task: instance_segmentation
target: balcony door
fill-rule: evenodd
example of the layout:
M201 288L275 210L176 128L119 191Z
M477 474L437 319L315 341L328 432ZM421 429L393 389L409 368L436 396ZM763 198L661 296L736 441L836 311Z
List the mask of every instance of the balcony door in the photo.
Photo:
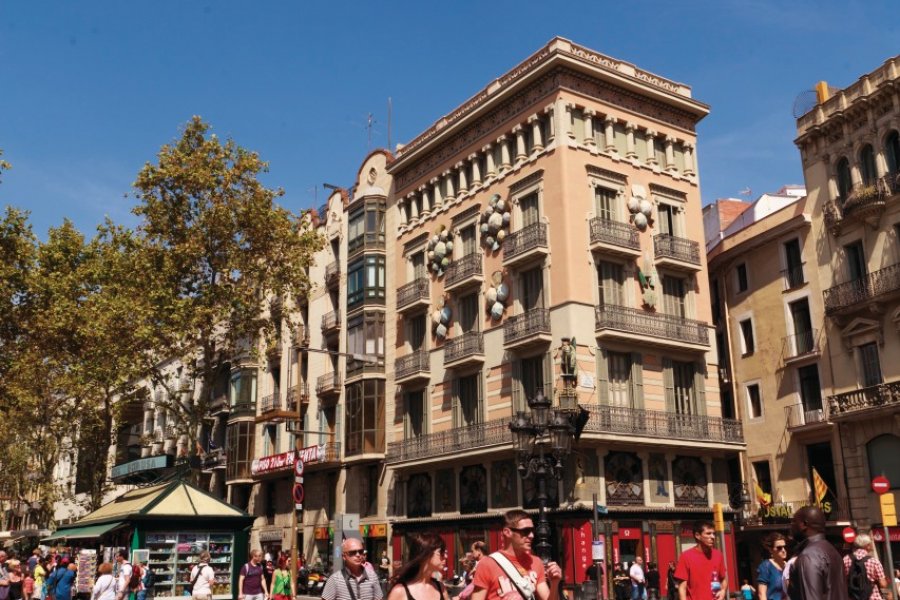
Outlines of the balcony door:
M543 270L540 266L523 272L520 277L521 297L524 313L539 308L543 308Z
M426 336L426 317L425 312L412 317L408 320L409 332L409 342L413 352L424 349Z
M414 279L425 278L427 275L427 271L424 252L417 252L411 256L411 261Z
M657 211L657 227L659 233L673 236L677 235L676 230L676 210L673 206L663 203L659 203Z
M455 380L455 386L453 420L456 427L467 427L483 422L482 396L481 391L480 372L468 376L460 377Z
M686 289L685 280L680 278L665 275L662 277L663 291L663 309L666 314L677 316L682 318L686 318Z
M858 281L863 279L867 274L866 261L863 247L861 241L857 241L844 247L847 261L849 281Z
M460 298L458 302L458 311L459 315L458 322L461 333L474 332L479 330L479 310L478 293L466 295Z
M600 306L607 305L620 306L624 304L623 297L624 278L622 265L603 261L598 263L597 267L599 287L599 302Z
M617 192L608 188L602 187L595 187L595 195L596 213L598 217L611 221L617 220L617 214L615 201L617 197Z
M822 411L823 407L820 382L819 378L817 365L814 364L798 368L799 391L805 417L804 423L822 421Z
M789 304L794 332L794 344L793 348L796 355L804 354L812 351L814 343L811 318L809 305L807 297Z
M405 427L404 435L406 439L412 439L421 437L427 433L426 411L425 394L423 389L406 393L406 418L404 423Z
M787 280L789 289L802 285L804 282L804 277L802 267L802 257L799 239L795 238L784 244Z
M526 196L519 201L522 218L522 228L524 228L539 222L539 206L537 193L533 193Z
M462 228L460 235L462 247L462 256L468 256L475 253L477 250L477 242L475 225L473 225Z
M862 345L857 348L859 359L859 364L862 382L862 387L869 387L881 384L883 380L878 351L877 343L874 342Z

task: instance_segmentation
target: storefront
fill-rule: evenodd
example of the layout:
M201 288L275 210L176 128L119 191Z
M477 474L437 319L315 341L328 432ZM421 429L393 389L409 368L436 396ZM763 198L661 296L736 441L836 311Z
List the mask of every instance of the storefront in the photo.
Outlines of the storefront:
M94 550L96 562L111 560L117 548L129 549L133 560L147 563L156 576L155 593L156 598L178 598L184 595L184 585L189 582L191 567L197 563L199 552L209 551L212 557L210 564L216 574L212 598L224 600L232 598L239 568L247 559L248 530L252 522L251 516L184 481L177 480L156 485L131 490L74 523L58 530L42 542L50 544L57 544Z
M900 527L888 527L889 540L891 547L891 552L894 563L894 568L900 568ZM884 528L881 526L872 527L871 533L874 540L879 546L878 550L880 556L886 560L886 550Z

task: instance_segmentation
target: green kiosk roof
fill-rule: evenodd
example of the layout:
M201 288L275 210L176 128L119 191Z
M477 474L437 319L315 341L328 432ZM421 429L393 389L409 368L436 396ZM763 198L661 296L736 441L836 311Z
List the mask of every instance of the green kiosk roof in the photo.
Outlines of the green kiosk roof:
M108 532L112 531L125 525L122 521L102 524L81 526L82 527L73 527L59 530L53 534L41 540L43 542L55 541L62 539L90 539L99 537Z

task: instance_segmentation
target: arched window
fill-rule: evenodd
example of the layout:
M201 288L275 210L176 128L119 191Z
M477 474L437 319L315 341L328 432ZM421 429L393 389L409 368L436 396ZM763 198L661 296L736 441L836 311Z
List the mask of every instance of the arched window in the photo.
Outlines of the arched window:
M892 489L900 489L900 437L892 434L883 434L872 439L866 446L870 473L871 477L882 475L890 481Z
M836 172L838 192L838 196L842 204L849 196L851 185L851 178L848 158L841 158L836 165Z
M877 173L875 165L874 151L871 145L867 144L862 149L859 156L860 166L860 174L864 185L869 186L874 185L877 177Z
M885 151L889 173L897 173L900 169L900 134L896 131L892 131L887 137L885 141Z

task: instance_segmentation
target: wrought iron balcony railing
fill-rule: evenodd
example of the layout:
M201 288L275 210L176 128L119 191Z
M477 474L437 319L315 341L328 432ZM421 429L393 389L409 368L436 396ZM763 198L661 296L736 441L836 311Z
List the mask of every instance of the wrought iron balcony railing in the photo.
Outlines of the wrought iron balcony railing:
M452 429L395 442L389 443L386 462L390 463L445 455L489 446L505 444L512 442L512 435L509 429L510 418L502 418L463 427L457 427Z
M469 331L446 342L444 346L444 362L445 364L454 362L470 356L481 355L484 353L483 333L477 331Z
M807 408L803 403L785 406L786 427L790 430L809 425L820 423L827 423L828 418L824 407L812 408Z
M325 280L327 285L332 286L340 281L340 266L339 262L335 261L326 266L325 273Z
M320 396L337 393L340 391L341 381L340 373L336 372L322 374L317 378L316 387L316 393Z
M331 331L340 327L341 319L340 312L335 310L336 311L331 311L323 315L321 323L321 328L323 332Z
M667 234L658 234L654 236L655 259L668 258L697 265L700 265L700 254L699 243L693 240L674 236Z
M864 410L896 405L900 408L900 380L876 385L828 397L828 409L830 417L834 419Z
M891 293L900 290L900 264L896 264L866 275L858 279L829 288L824 291L824 301L826 315L832 315L870 300L874 300Z
M506 238L503 244L503 252L504 260L510 260L536 248L548 248L548 233L546 223L538 222L527 226L515 232L510 233Z
M305 348L309 346L310 340L310 330L304 325L297 325L293 332L292 341L292 346L299 348Z
M633 250L640 251L639 235L637 230L630 224L600 217L593 217L590 222L590 240L591 244L600 243L605 243Z
M419 277L412 281L402 286L397 291L397 308L399 309L418 301L430 301L430 285L427 277Z
M292 386L288 391L285 398L287 411L296 412L299 404L309 403L309 384L304 382Z
M252 416L256 414L257 403L255 399L250 400L238 400L231 405L230 415L233 417L236 416Z
M394 368L395 376L397 380L405 378L418 373L428 373L430 369L429 353L424 350L416 350L411 353L396 359Z
M260 414L278 410L282 410L282 403L281 401L280 390L276 388L274 392L263 397L260 403Z
M522 314L513 316L507 319L503 326L504 340L504 344L512 344L537 336L544 334L551 335L550 320L550 311L547 309L532 309Z
M814 330L810 330L783 337L783 360L789 360L811 354L819 353L819 338L818 331Z
M785 289L793 289L801 286L805 283L804 264L802 263L781 270L784 280Z
M709 345L708 325L701 321L660 313L651 313L643 310L615 305L606 304L595 307L596 330L611 329L641 335L645 335L701 345Z
M482 253L474 252L451 262L447 269L444 282L445 288L448 288L483 275L482 266Z

